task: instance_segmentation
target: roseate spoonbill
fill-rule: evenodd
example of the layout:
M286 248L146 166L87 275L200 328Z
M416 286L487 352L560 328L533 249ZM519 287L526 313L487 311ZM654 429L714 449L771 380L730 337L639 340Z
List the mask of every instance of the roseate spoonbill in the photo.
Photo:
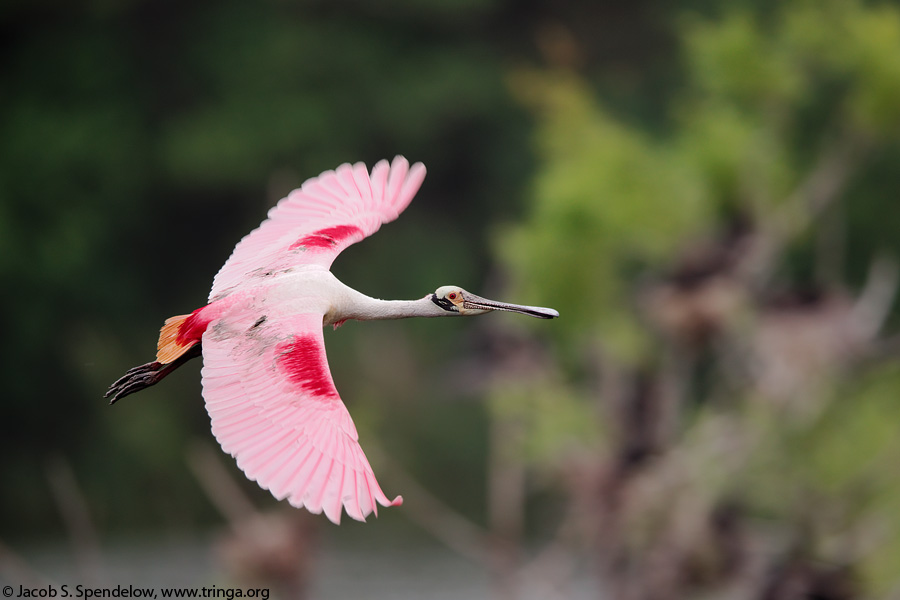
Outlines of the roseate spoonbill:
M417 301L386 301L369 297L341 283L328 269L342 250L376 232L382 224L395 220L407 206L425 178L425 167L398 156L390 163L381 160L369 173L363 163L345 164L308 181L277 204L260 226L240 241L213 281L208 304L188 314L167 319L161 330L156 360L132 369L110 386L105 396L113 402L156 383L193 357L203 354L202 389L213 433L224 450L233 455L244 474L277 497L339 523L343 507L351 518L361 520L381 506L401 505L402 497L389 500L382 491L359 444L357 430L334 385L325 356L323 326L339 326L347 320L364 320L477 315L493 311L508 311L540 318L558 317L554 309L504 303L482 298L456 286L442 286Z

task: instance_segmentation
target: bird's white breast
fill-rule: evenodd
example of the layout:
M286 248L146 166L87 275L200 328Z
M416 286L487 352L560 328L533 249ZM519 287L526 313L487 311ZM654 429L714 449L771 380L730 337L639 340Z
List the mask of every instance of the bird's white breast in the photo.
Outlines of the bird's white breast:
M337 280L331 272L320 267L305 265L278 277L254 290L254 299L269 310L281 314L319 313L323 315L334 310L335 304L340 304L345 294L343 284Z

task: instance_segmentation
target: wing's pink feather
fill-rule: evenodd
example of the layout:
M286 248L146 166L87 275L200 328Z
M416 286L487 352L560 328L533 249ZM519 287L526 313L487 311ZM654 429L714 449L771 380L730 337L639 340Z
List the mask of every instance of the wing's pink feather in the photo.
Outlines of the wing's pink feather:
M396 219L409 203L424 179L425 169L421 162L411 166L403 157L397 156L390 165L384 160L376 164L370 176L363 163L346 164L306 181L299 189L293 191L270 211L266 220L237 244L231 256L216 276L209 297L211 301L220 299L239 289L260 284L265 278L274 276L298 265L313 264L329 268L335 257L348 246L376 232L382 224Z
M365 165L361 163L357 163L353 168L352 173L355 185L359 192L362 201L361 206L366 210L374 210L372 187L370 180L370 175L367 173Z
M322 314L269 316L263 324L254 327L256 316L249 312L229 314L212 323L203 336L203 393L211 420L213 433L225 451L233 455L246 475L279 498L315 513L324 512L335 524L340 521L342 507L353 519L362 520L382 506L396 505L402 502L400 496L391 501L384 495L358 442L357 431L347 410L337 393L327 365L323 341Z

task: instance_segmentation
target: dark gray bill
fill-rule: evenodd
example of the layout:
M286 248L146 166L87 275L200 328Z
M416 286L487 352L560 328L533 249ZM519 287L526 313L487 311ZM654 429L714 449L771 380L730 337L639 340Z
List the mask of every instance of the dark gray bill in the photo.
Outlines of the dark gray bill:
M550 308L529 306L500 302L483 298L470 293L465 293L462 306L466 309L498 310L518 313L538 318L548 319L558 317L559 313L555 310Z

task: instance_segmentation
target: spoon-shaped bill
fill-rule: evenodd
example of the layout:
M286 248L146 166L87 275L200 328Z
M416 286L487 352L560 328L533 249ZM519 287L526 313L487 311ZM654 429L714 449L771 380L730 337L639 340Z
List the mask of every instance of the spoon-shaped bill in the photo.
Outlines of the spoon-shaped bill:
M496 310L513 312L538 318L548 319L558 317L559 313L555 310L550 308L520 305L491 300L469 293L465 293L463 303L463 308L470 310Z

